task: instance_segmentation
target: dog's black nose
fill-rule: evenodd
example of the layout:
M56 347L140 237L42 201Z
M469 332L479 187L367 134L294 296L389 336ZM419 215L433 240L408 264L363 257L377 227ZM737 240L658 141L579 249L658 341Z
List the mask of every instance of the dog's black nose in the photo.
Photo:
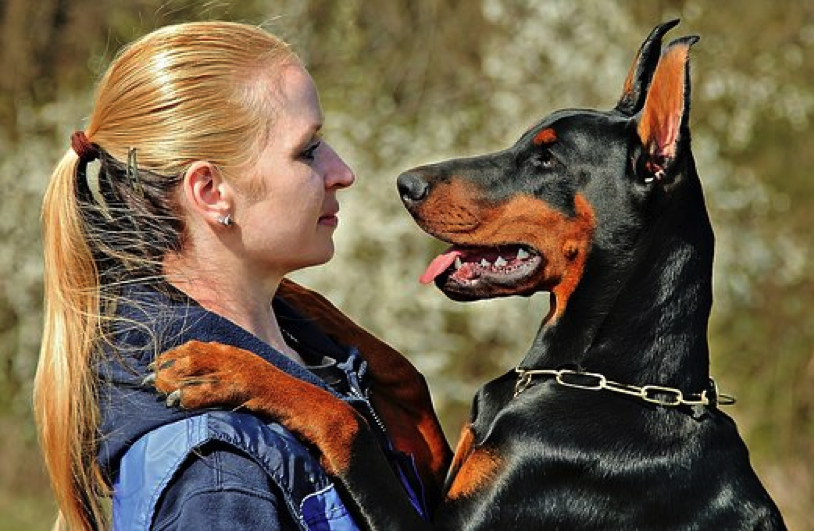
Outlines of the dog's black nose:
M397 186L401 197L404 202L417 202L423 200L427 195L429 191L429 184L421 173L409 172L402 173L397 179Z

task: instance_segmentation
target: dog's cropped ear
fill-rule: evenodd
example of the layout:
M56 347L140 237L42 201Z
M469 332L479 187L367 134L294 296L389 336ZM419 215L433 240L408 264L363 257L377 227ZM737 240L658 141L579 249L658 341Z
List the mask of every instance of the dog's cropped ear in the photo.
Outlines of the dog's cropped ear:
M648 86L660 57L663 36L671 29L679 24L679 19L675 19L656 26L642 44L630 68L624 84L622 96L615 107L618 111L628 116L634 116L642 107Z
M643 176L646 182L662 179L676 159L680 144L688 135L688 118L690 107L690 75L689 54L691 46L700 39L696 35L674 40L663 52L655 71L640 115L637 122L637 134L642 145L641 157L636 166Z

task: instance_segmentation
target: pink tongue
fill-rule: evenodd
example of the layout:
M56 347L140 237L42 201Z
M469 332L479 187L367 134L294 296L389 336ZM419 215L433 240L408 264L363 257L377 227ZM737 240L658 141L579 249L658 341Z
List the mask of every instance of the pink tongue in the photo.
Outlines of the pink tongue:
M445 252L434 259L430 264L419 280L421 284L430 284L438 276L450 267L455 262L456 258L464 254L460 251L455 251L452 247Z

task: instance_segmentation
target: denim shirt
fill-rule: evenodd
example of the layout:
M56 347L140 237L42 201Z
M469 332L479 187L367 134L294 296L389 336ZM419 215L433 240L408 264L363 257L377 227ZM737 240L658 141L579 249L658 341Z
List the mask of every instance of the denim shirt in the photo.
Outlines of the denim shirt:
M331 481L308 450L280 425L265 422L249 413L210 410L193 412L167 408L155 392L139 385L155 355L193 339L206 342L216 341L249 350L293 376L320 387L355 406L366 417L376 416L367 397L366 364L356 349L337 345L294 309L277 298L273 304L279 323L310 348L338 360L348 379L352 393L341 394L305 368L297 364L230 321L207 310L171 287L161 291L142 286L127 288L116 313L123 318L110 335L114 346L97 366L101 384L98 394L101 416L98 462L114 488L113 515L115 529L219 529L242 530L302 529L313 530L353 529L357 527ZM411 457L393 449L384 433L381 445L418 513L427 516L421 485Z

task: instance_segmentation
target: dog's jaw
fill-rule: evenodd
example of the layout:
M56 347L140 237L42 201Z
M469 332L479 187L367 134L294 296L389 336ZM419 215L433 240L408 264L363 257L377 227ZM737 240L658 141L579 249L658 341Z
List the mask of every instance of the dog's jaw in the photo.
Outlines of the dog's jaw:
M432 262L420 281L426 284L435 281L436 286L452 299L466 301L513 295L520 295L517 287L529 284L545 264L545 258L536 250L524 244L503 244L487 247L452 246L447 251Z
M588 201L579 194L575 197L574 214L567 215L530 196L517 195L498 205L479 200L476 188L462 186L455 179L435 187L428 201L408 207L418 224L429 234L454 245L430 264L421 281L427 283L435 280L436 286L453 300L468 301L513 296L528 296L538 292L554 293L556 303L546 321L554 320L563 313L570 297L579 283L592 242L595 223L594 211Z

